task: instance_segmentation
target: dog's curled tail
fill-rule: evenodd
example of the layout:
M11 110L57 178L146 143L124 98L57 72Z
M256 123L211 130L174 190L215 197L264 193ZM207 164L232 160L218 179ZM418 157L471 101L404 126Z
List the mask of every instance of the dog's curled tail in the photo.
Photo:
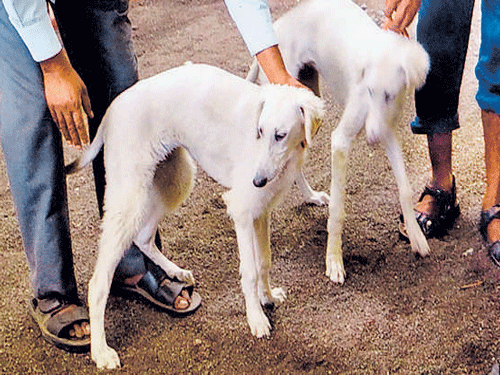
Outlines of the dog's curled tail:
M76 173L84 168L93 161L101 149L104 143L104 137L103 130L104 126L101 124L93 141L90 145L84 152L81 156L69 164L65 166L65 171L67 175Z

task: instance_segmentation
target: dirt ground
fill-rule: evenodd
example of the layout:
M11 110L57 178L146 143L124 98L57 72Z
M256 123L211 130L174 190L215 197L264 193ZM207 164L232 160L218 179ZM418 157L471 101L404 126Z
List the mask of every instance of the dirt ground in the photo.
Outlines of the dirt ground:
M133 374L486 374L499 359L500 273L488 259L476 228L484 182L482 130L474 97L476 81L473 73L479 38L477 11L462 95L460 113L462 128L454 133L454 164L462 215L453 229L442 240L430 240L432 254L425 259L417 258L406 243L399 241L397 227L400 210L394 179L386 157L380 147L367 147L363 134L355 143L349 163L346 228L343 235L345 264L348 275L345 286L334 285L325 275L325 258L327 208L304 205L295 186L284 202L272 215L273 285L285 288L288 295L286 302L269 313L273 326L272 337L263 340L252 337L246 322L238 271L238 256L235 233L221 198L222 189L199 170L194 192L185 205L162 223L161 230L165 251L171 259L193 270L204 304L192 317L177 319L134 300L111 296L107 310L106 327L109 344L118 350L123 366L120 372ZM130 11L141 77L146 77L176 66L187 60L212 64L244 77L250 62L250 57L221 0L135 0ZM2 160L0 162L0 262L4 268L0 297L0 373L91 374L98 372L88 355L67 354L46 344L27 312L26 302L31 296L29 276ZM96 255L100 224L89 171L68 179L75 261L81 296L85 296ZM339 120L339 110L331 98L332 88L324 87L323 92L328 104L328 119L315 139L305 173L315 189L328 190L330 177L329 147L330 133ZM411 135L407 124L414 115L413 103L409 97L400 132L415 200L430 175L425 138ZM275 1L271 2L274 18L294 5L294 0ZM379 19L384 0L371 0L366 3L370 15ZM67 150L68 161L76 155L75 150ZM476 282L481 285L465 289L460 287Z

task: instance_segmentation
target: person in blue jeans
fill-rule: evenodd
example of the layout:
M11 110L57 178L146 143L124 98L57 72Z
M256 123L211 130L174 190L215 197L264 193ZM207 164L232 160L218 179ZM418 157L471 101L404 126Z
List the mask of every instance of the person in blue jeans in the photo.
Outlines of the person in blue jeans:
M433 175L430 188L425 191L415 209L422 229L427 236L441 233L451 225L459 212L456 202L456 190L452 172L451 157L452 131L458 127L458 116L456 112L458 104L458 97L471 23L473 5L473 0L441 0L435 1L421 0L387 0L385 12L386 17L385 28L406 35L406 29L421 6L417 29L417 39L423 44L430 56L431 68L425 85L415 96L417 118L412 124L413 132L427 134ZM481 44L476 72L479 85L476 99L481 111L485 149L486 188L482 201L482 210L479 220L479 230L487 244L489 256L496 265L500 267L500 70L500 2L492 0L483 0L481 5L482 9L481 28ZM441 119L440 113L448 114ZM427 190L431 192L425 196Z
M107 107L116 96L138 80L137 65L131 38L131 25L128 16L128 0L111 0L57 1L50 4L56 19L62 41L62 45L48 13L48 3L44 0L0 0L0 134L12 195L18 218L25 250L30 269L34 297L29 306L29 310L39 326L45 339L63 349L74 351L85 351L89 349L90 339L88 312L79 299L75 280L63 159L62 136L69 145L81 148L94 136ZM132 246L118 266L114 280L114 290L143 296L157 306L178 314L192 312L199 306L200 298L195 301L192 287L169 279L162 270L141 253L136 247ZM272 29L270 13L266 2L259 0L227 0L227 5L251 53L255 55L271 82L304 87L286 72ZM94 164L94 174L98 204L101 216L105 183L104 169L101 156Z
M459 127L458 108L460 89L468 46L474 0L387 0L385 9L386 21L383 27L407 36L406 30L420 8L417 26L417 39L428 52L430 59L430 69L424 86L415 93L416 118L411 124L412 133L426 134L428 143L428 148L431 164L431 177L414 209L417 220L426 238L442 236L452 226L460 212L456 199L456 186L452 168L452 132ZM400 233L407 238L404 223L400 224Z

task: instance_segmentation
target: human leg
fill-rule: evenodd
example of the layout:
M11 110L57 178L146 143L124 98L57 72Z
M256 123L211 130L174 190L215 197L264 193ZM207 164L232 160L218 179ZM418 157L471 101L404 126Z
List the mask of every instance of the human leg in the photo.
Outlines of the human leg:
M498 8L498 1L484 0L482 4L481 39L481 44L476 72L479 83L478 91L476 98L481 110L485 148L486 188L482 202L482 212L480 218L480 229L484 238L488 243L488 251L494 262L500 267L500 131L500 55L499 51L500 41L500 26L497 22L500 18L500 12Z
M131 25L128 15L128 0L111 1L105 0L97 2L57 2L54 11L62 38L70 59L75 68L87 86L94 114L94 118L89 121L89 132L92 139L95 135L99 125L108 107L114 98L138 81L137 64L131 37ZM165 293L172 283L164 271L145 256L136 246L132 245L123 257L114 274L119 286L123 283L137 285L140 281L149 295L158 295L163 288ZM103 216L103 208L105 185L105 173L102 151L93 163L93 168L99 212ZM176 300L178 306L189 304L189 297L184 290ZM155 242L159 248L162 246L157 232ZM152 297L152 301L158 298Z
M88 332L88 321L79 306L73 263L69 226L66 191L61 139L60 133L53 121L45 101L43 81L39 65L34 61L17 33L10 23L2 3L0 3L0 49L9 53L0 54L0 133L12 195L20 227L24 247L31 273L31 281L35 298L32 302L42 317L51 314L50 319L46 319L44 324L65 321L53 340L75 337L83 338ZM70 346L89 346L79 340L75 340L80 342L67 343Z
M455 200L454 181L452 167L452 131L459 127L457 110L462 77L468 45L474 0L441 0L437 1L423 0L417 28L417 39L424 47L429 54L431 64L426 83L415 95L417 116L412 125L412 131L416 134L427 134L428 147L431 164L431 179L428 187L422 195L414 208L421 228L428 237L441 234L452 225L459 213Z

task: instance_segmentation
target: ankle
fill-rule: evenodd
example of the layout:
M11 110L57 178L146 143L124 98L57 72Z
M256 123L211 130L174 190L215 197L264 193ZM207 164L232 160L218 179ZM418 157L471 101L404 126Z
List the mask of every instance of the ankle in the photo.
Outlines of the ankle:
M126 285L133 286L137 285L137 284L141 279L144 275L140 274L138 275L137 275L127 278L123 281Z
M451 172L444 174L434 174L430 182L429 186L435 189L439 189L447 192L451 192L453 190L454 180L453 174Z
M492 243L500 240L500 219L495 219L491 221L492 222L488 225L487 232L488 236L488 240Z

